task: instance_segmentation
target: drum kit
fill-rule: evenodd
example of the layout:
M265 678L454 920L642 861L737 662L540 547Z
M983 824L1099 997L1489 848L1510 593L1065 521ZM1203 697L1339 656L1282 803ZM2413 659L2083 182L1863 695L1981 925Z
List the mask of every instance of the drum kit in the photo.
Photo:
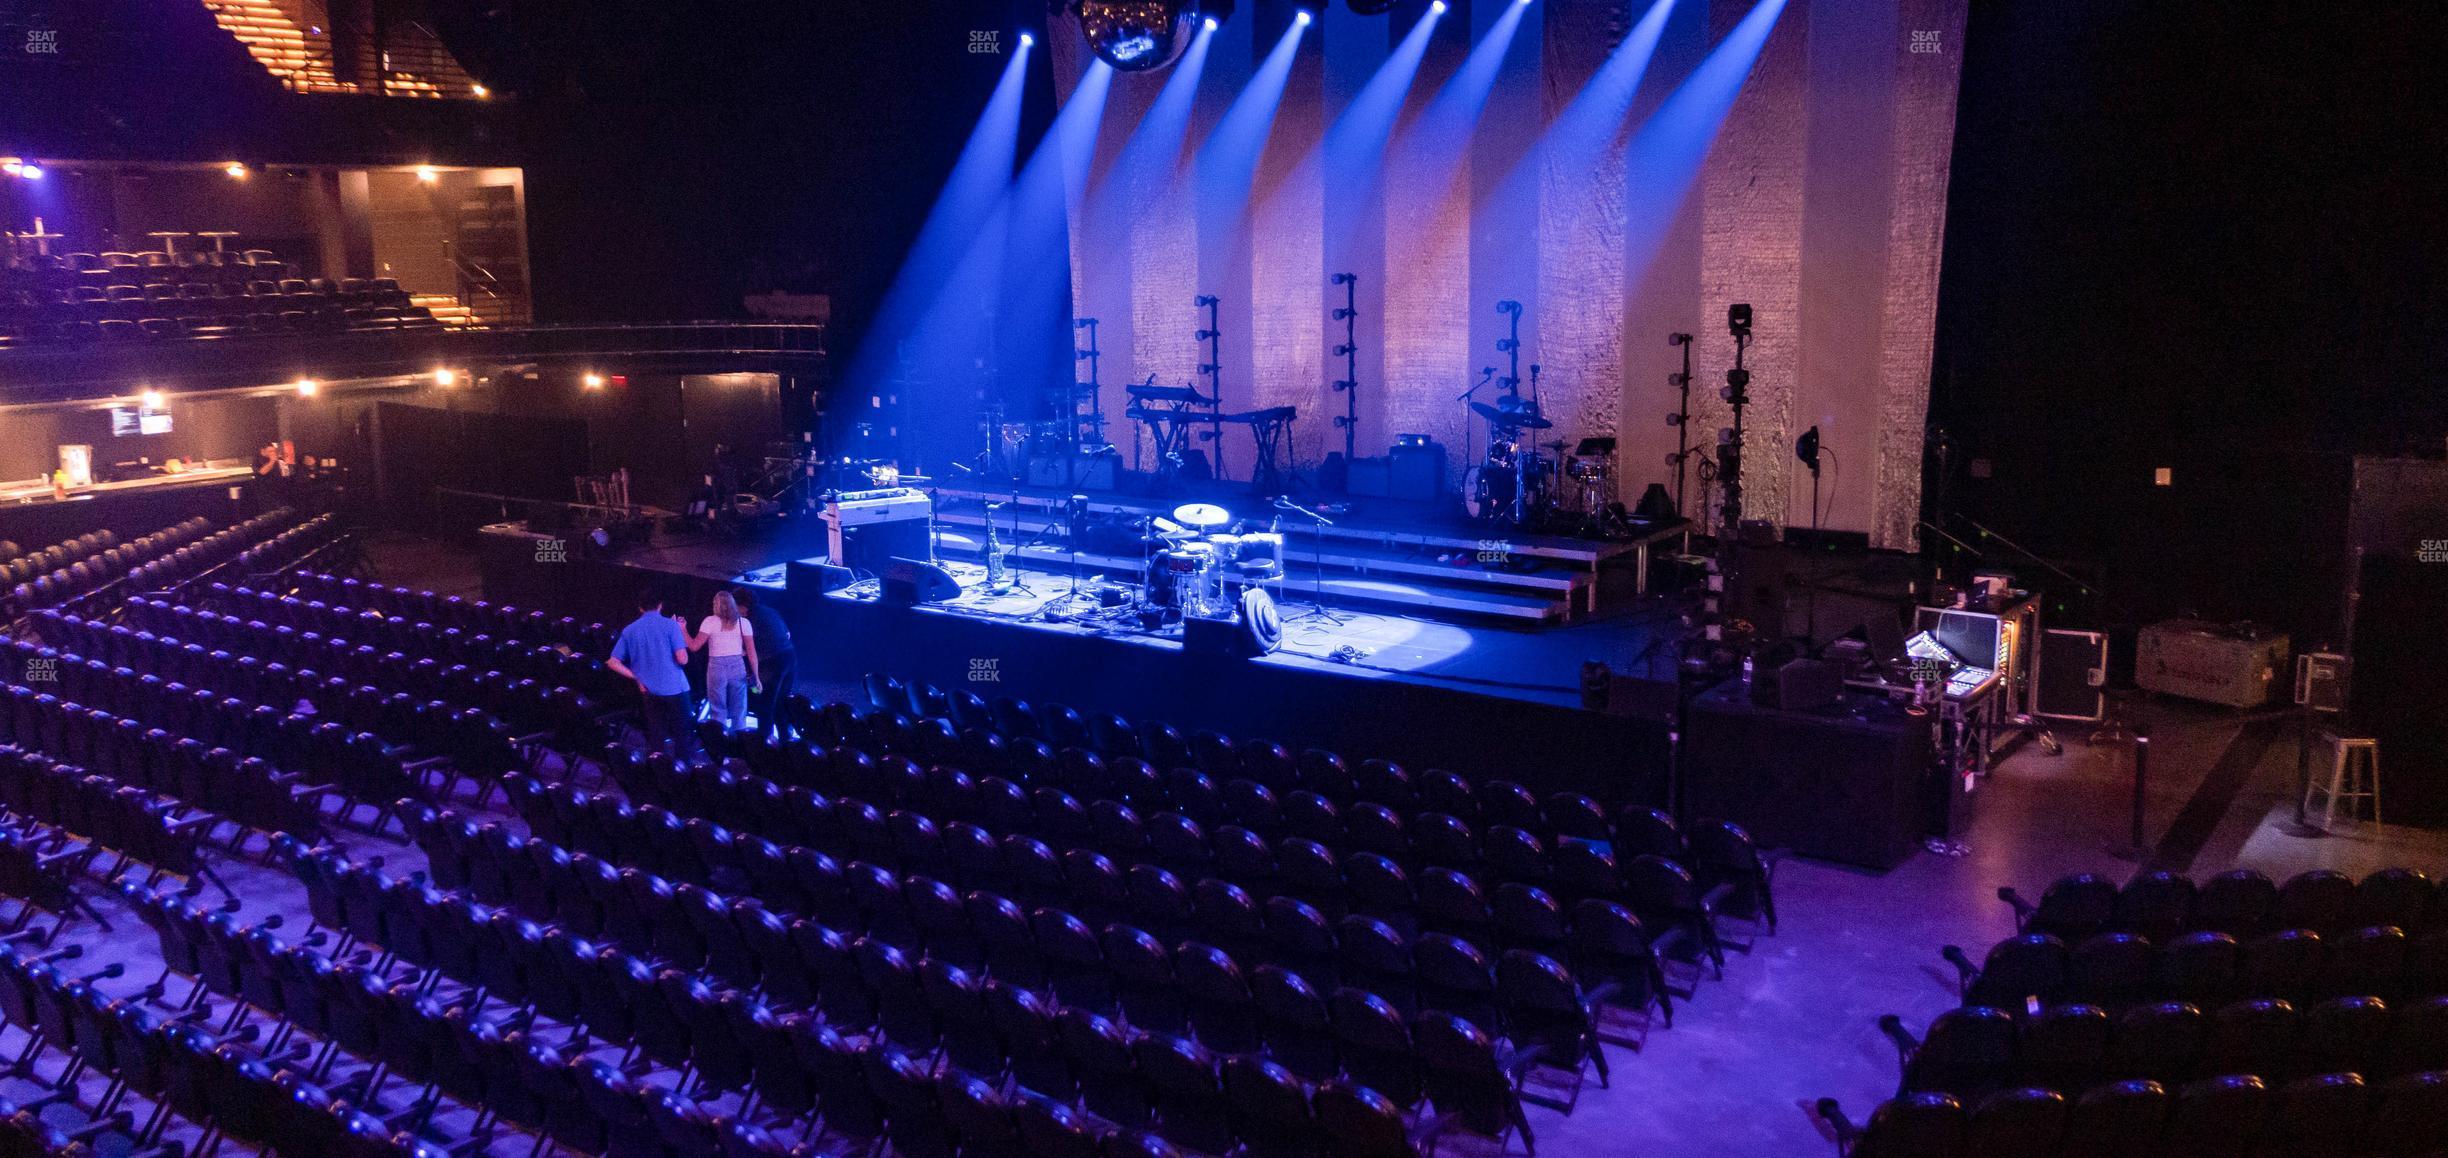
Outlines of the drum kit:
M1225 528L1239 526L1229 511L1215 504L1195 503L1174 508L1170 517L1151 518L1145 544L1152 549L1141 593L1140 615L1151 627L1182 618L1230 618L1241 605L1245 590L1279 582L1284 574L1284 538L1275 531L1236 533Z
M1543 528L1567 529L1603 518L1615 490L1615 448L1613 438L1582 439L1577 445L1561 440L1535 442L1535 432L1553 430L1554 422L1543 415L1536 399L1509 395L1493 403L1471 402L1470 411L1488 423L1488 448L1482 461L1466 470L1462 495L1469 515L1522 529Z

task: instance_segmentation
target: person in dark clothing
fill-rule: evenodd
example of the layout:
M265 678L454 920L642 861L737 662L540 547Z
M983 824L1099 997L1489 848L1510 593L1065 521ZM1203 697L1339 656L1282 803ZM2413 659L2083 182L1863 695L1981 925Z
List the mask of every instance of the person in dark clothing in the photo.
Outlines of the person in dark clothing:
M794 737L784 717L784 702L793 689L795 678L795 654L791 632L779 611L767 605L752 590L740 588L733 591L736 603L749 620L754 631L761 664L762 684L754 692L752 706L760 736L778 735L787 740Z

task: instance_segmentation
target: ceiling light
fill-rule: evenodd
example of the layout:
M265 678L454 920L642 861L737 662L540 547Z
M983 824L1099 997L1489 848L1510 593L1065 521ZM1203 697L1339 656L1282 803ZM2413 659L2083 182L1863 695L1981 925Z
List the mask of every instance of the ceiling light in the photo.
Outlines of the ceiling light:
M319 384L316 380L309 378L301 378L294 384L297 394L302 397L313 397L319 392Z
M588 390L601 390L605 384L605 378L597 373L590 372L583 375L582 380L582 386Z
M224 166L223 172L230 178L242 180L248 176L249 171L243 163L232 162Z
M418 180L424 183L434 183L438 181L439 171L432 166L428 165L417 166L415 173Z

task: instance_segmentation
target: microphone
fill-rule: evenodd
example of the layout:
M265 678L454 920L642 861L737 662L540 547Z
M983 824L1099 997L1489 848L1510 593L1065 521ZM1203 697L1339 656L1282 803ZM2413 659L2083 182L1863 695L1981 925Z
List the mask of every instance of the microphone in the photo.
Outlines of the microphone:
M1086 329L1096 327L1099 323L1099 319L1092 317L1076 318L1073 324L1075 329Z
M1337 273L1331 276L1331 284L1338 285L1352 284L1356 282L1356 275L1349 273Z
M1806 464L1815 475L1820 469L1820 431L1818 426L1814 425L1797 438L1794 448L1797 459Z
M1520 302L1509 300L1502 300L1497 303L1496 310L1501 314L1519 314L1524 310Z
M1215 295L1200 295L1195 298L1194 305L1198 307L1209 307L1217 305L1219 300Z
M1690 343L1693 339L1691 334L1678 332L1669 334L1669 346L1678 346Z

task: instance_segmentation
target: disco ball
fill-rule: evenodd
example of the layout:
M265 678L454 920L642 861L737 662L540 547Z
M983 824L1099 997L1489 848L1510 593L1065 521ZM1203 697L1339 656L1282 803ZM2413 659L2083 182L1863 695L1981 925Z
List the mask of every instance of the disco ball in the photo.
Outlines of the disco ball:
M1094 55L1118 71L1133 72L1159 69L1175 60L1190 43L1197 25L1204 20L1222 21L1232 10L1231 0L1077 0L1076 9L1084 35Z

